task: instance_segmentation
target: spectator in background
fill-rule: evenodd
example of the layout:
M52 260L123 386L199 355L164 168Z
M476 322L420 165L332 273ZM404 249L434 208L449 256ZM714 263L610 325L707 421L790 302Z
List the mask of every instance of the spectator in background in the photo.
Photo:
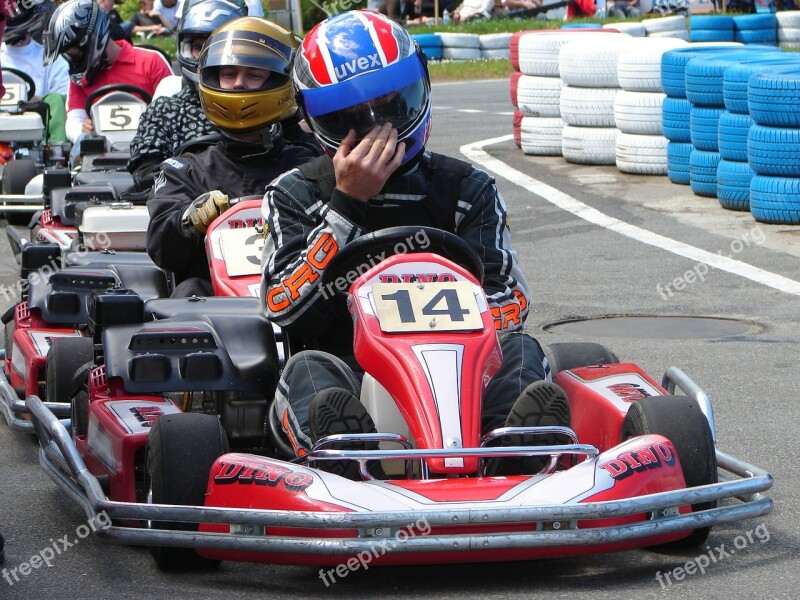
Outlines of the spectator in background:
M204 43L215 29L236 18L246 16L242 6L225 0L204 0L186 7L186 13L181 17L176 31L177 45L177 56L183 80L183 88L175 95L155 99L141 116L137 131L130 145L130 159L127 167L133 176L137 191L146 191L152 186L154 170L165 160L173 156L180 146L193 139L217 133L217 129L203 112L197 88L198 74L198 59Z
M379 11L391 19L401 24L408 25L423 24L426 22L426 18L422 16L421 12L422 6L422 0L385 0L380 6Z
M247 16L260 17L264 17L264 12L263 7L260 0L246 0L246 5L248 9Z
M44 0L38 4L28 7L21 5L16 15L7 19L0 52L2 64L29 75L33 81L35 95L28 100L34 102L41 101L48 105L49 118L46 124L46 140L58 143L66 142L65 125L65 99L69 83L69 66L65 60L60 57L50 65L44 66L44 48L33 38L40 35L46 24L52 5L52 0Z
M134 47L125 40L115 41L110 40L109 23L106 13L92 0L70 0L58 7L51 18L43 39L45 52L44 65L52 64L60 55L68 62L71 80L68 88L66 132L68 139L74 143L80 136L94 131L94 124L85 109L86 101L91 93L103 86L117 84L129 84L137 86L152 95L161 79L172 74L171 66L163 56L157 51Z
M159 14L162 20L169 29L174 31L182 13L183 0L155 0L154 7L154 11Z
M130 37L132 26L130 22L124 22L115 8L115 0L97 0L99 6L106 14L108 18L110 26L110 35L113 40L120 40L125 39L131 42Z
M512 16L518 14L524 13L526 11L534 9L542 5L542 0L502 0L502 5L506 13Z
M594 0L574 0L568 4L566 14L566 19L591 17L594 16L596 9L596 5Z
M465 0L452 12L452 20L456 23L464 23L470 21L482 19L487 19L491 18L494 7L494 0Z
M144 34L147 36L169 35L172 31L169 21L154 9L154 0L139 0L139 12L135 13L131 16L132 30L132 34Z
M638 4L639 4L638 0L616 0L611 2L607 12L608 17L618 18L622 19L627 18L639 18L641 14Z

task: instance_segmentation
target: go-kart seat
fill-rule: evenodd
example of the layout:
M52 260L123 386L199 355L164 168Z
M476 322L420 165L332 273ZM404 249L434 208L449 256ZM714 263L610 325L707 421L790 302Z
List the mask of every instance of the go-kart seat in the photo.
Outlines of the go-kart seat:
M92 171L84 172L82 171L75 175L74 181L75 185L109 185L113 187L118 197L124 193L129 192L134 190L134 182L131 173L120 171Z
M126 152L114 152L85 156L81 165L81 173L96 172L123 172L127 173L127 164L130 158L130 153Z
M192 319L208 314L213 314L222 317L226 315L235 315L245 313L257 313L263 310L260 299L252 297L191 297L189 298L155 298L145 302L144 311L145 315L155 320L171 318L179 316Z
M52 190L50 194L51 211L52 217L58 217L63 225L75 226L75 207L78 203L91 201L108 202L114 202L120 199L113 185L81 185L69 188L59 188Z
M152 267L158 268L146 252L106 250L94 251L87 251L81 250L68 252L63 255L63 260L64 266L81 266L104 267L118 265L139 265L148 268Z
M240 302L235 311L231 302L231 309L206 306L203 314L181 314L139 325L126 325L109 327L102 332L107 377L121 377L125 390L129 393L161 393L171 391L233 391L255 393L267 398L272 398L278 381L279 363L272 326L259 306L254 305L246 311Z
M48 277L38 272L36 277L31 277L28 298L29 309L40 309L43 319L49 323L58 324L85 324L89 323L88 302L92 292L115 287L122 287L133 290L145 301L153 298L166 296L168 292L166 277L163 271L155 266L149 267L142 264L116 264L98 268L86 267L70 267L51 273Z

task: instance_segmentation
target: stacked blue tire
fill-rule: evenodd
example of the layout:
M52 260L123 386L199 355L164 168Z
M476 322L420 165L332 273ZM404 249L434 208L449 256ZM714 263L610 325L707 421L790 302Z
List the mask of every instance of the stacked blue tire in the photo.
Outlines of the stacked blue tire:
M788 66L762 71L751 76L748 82L748 107L754 122L748 133L748 162L756 175L752 178L750 209L755 219L760 222L783 224L800 224L800 113L797 109L800 104L800 74L797 67Z
M719 149L721 160L718 169L718 198L722 207L733 210L750 211L750 188L754 172L748 162L747 142L750 128L753 124L747 104L747 85L750 77L762 70L793 63L800 67L800 55L793 53L771 53L766 57L743 61L739 64L730 65L725 70L723 77L723 101L726 109L719 118Z
M443 45L441 38L438 34L432 33L434 34L420 34L412 35L412 38L417 41L422 51L428 60L441 60L443 51L442 49Z
M775 14L771 13L762 13L758 14L752 14L738 15L733 17L734 25L734 40L746 44L770 45L777 46L778 42L777 26L778 24Z
M722 15L691 15L689 20L690 26L690 42L715 42L734 41L734 21L733 17Z
M690 112L691 104L686 97L685 78L685 69L688 61L697 56L722 52L742 47L732 42L725 46L689 46L667 51L662 56L661 68L662 88L667 96L662 103L662 120L663 134L669 141L667 149L668 177L672 183L690 185L690 160L692 149L690 127ZM698 164L695 169L701 168Z

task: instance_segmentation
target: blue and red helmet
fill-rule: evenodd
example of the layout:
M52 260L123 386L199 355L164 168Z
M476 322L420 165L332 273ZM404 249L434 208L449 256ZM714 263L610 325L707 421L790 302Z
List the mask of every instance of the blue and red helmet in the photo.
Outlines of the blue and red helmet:
M425 59L418 46L403 27L378 12L366 10L355 10L333 16L316 25L306 36L295 58L293 68L293 83L298 101L313 132L328 154L333 155L348 132L354 128L358 141L376 126L390 122L398 132L398 141L406 142L404 164L422 153L430 132L431 87Z

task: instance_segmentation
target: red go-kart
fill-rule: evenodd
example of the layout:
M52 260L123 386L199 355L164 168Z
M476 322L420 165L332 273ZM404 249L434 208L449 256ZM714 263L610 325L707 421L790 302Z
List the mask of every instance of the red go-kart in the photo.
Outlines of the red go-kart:
M169 344L179 324L167 318L160 331L137 332L124 352L107 359L104 381L91 382L87 429L73 438L35 395L26 400L42 444L41 463L54 480L92 516L104 510L114 523L98 533L108 541L149 546L161 568L210 566L224 560L333 566L370 552L372 565L494 561L560 557L670 544L689 546L702 543L713 524L769 514L773 501L762 493L773 484L770 474L716 449L710 403L701 389L677 369L671 367L660 384L632 363L618 363L612 354L597 344L556 344L548 349L557 381L568 394L573 419L570 428L502 428L480 436L482 392L501 361L497 337L481 283L481 264L476 254L458 237L428 228L398 228L368 235L342 248L328 266L322 286L351 281L346 299L355 324L355 355L374 382L365 381L363 397L381 433L325 437L302 459L279 458L280 453L229 452L234 443L215 415L191 412L156 391L161 383L147 365L173 377L193 371L207 378L210 369L225 372L227 356L247 359L242 338L228 354L219 354L219 338L187 320L182 339L208 340L208 350L194 350L191 364L174 358ZM489 459L532 455L549 457L542 472L513 476L488 476L485 468ZM497 443L507 435L559 434L564 442L547 446L508 446ZM328 459L358 461L362 480L355 482L317 468ZM148 397L114 394L139 372L141 388L153 390ZM377 450L339 450L331 445L349 441L380 442ZM381 460L388 479L374 479L368 462ZM424 252L406 253L412 239L423 242ZM112 485L102 486L113 468ZM385 431L387 422L401 425ZM122 329L112 336L122 342Z

